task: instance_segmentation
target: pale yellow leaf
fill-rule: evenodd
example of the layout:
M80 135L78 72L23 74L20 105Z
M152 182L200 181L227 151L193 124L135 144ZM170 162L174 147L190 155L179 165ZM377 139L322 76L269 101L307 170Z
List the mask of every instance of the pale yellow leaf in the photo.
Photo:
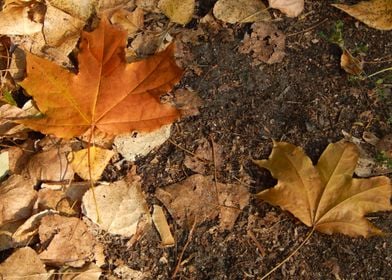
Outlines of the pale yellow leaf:
M154 205L152 217L152 220L161 238L161 245L165 247L174 246L175 242L173 235L172 235L166 218L162 208L158 205Z
M84 180L90 180L97 181L101 176L105 168L114 154L114 152L110 150L100 148L95 146L90 148L90 152L86 149L81 150L68 155L68 160L70 161L74 171ZM90 161L89 158L89 153L90 155ZM91 173L91 179L90 176L90 171Z
M219 0L215 5L213 9L213 13L216 18L223 21L230 23L241 23L250 22L267 21L271 19L271 17L264 4L259 0Z
M369 1L363 1L358 3L354 5L336 4L331 5L347 13L358 20L373 28L381 30L392 30L392 0L371 0Z
M188 23L192 18L194 11L195 4L195 0L160 0L158 4L159 9L161 9L164 14L173 22L178 23L184 25Z

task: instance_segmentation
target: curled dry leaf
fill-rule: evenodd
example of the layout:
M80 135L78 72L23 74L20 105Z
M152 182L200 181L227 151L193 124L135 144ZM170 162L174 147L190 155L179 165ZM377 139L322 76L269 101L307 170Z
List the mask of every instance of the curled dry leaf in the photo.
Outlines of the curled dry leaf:
M39 229L39 237L42 244L48 244L45 250L40 253L39 256L44 263L57 266L66 265L74 267L82 267L87 262L93 261L97 255L100 255L102 249L88 229L84 222L77 218L60 216L56 214L43 217Z
M257 194L258 198L289 211L306 225L326 234L341 233L351 236L362 236L366 237L382 233L382 231L371 224L363 215L371 212L392 210L390 200L392 191L390 180L383 176L366 179L355 179L351 177L354 171L358 157L358 153L354 144L343 141L328 145L314 168L311 161L300 148L285 142L274 142L273 150L268 160L255 161L259 166L269 169L273 176L278 179L278 183L274 188L263 191Z
M356 58L349 52L345 49L343 49L343 54L342 52L340 64L342 68L343 69L348 73L352 75L356 75L357 76L363 73L363 62Z
M258 22L251 25L252 31L251 35L246 34L243 41L243 45L239 49L239 53L251 54L254 59L253 65L257 65L263 62L270 64L277 63L282 61L285 55L285 35L280 31L271 23Z
M213 9L213 13L216 18L223 21L230 23L242 23L249 22L266 21L272 19L265 5L261 1L257 0L218 0L215 5Z
M114 24L121 26L122 28L123 29L127 31L128 37L133 37L137 31L143 28L144 24L144 12L141 8L136 8L135 10L131 12L127 10L123 9L120 9L116 11L111 15L110 20L111 23Z
M303 11L304 7L304 0L269 0L269 4L271 8L279 9L279 10L285 14L290 17L296 17Z
M86 216L103 229L113 234L119 234L129 238L139 230L142 230L151 224L151 218L145 198L141 190L140 179L130 174L125 180L118 181L108 185L100 185L94 188L95 200L92 190L87 191L83 198L83 209ZM98 221L97 210L99 215Z
M40 259L37 254L32 248L28 247L24 247L16 250L15 252L2 263L0 265L0 274L2 279L18 279L41 280L45 280L49 279L51 275L46 271L45 266Z
M190 22L192 18L194 11L195 4L195 0L160 0L158 4L159 9L173 22L178 23L184 25Z
M175 242L173 235L172 235L165 215L162 208L158 205L154 205L152 217L152 220L161 238L161 245L165 247L174 246Z
M170 46L164 51L144 60L129 64L125 63L125 56L126 32L109 24L108 19L102 19L97 29L90 33L83 32L79 55L79 73L76 75L51 62L28 53L27 58L27 77L21 84L34 99L44 116L40 119L26 119L18 121L33 129L38 130L46 134L54 134L59 137L68 138L81 135L90 130L90 134L97 130L112 135L129 132L134 130L143 131L152 131L179 118L179 112L171 106L160 103L159 96L167 92L180 78L182 71L176 64L173 57L174 46ZM42 79L43 73L47 79Z
M392 0L371 0L369 1L363 1L358 3L354 5L336 4L331 5L347 13L362 22L373 28L381 30L392 30Z
M68 154L68 159L71 164L73 169L82 179L87 180L97 181L101 176L104 170L112 157L113 157L114 153L112 150L103 149L98 147L92 146L94 147L90 147L90 152L88 148L75 152Z

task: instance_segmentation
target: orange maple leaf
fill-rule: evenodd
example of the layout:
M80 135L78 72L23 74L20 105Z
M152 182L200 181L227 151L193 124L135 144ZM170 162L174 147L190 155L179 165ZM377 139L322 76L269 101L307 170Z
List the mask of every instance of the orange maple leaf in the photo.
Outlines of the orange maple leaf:
M179 117L179 112L172 106L160 103L160 95L170 90L180 79L182 71L176 64L174 58L174 45L170 46L164 51L144 60L129 64L125 62L126 32L110 24L107 19L102 19L97 29L92 32L82 32L80 50L78 57L79 71L76 75L49 61L31 54L27 53L27 78L19 84L33 97L39 109L45 117L25 119L17 121L33 129L46 134L53 134L58 137L69 138L81 135L89 131L93 133L97 130L106 134L115 135L135 130L142 131L151 131L172 122Z

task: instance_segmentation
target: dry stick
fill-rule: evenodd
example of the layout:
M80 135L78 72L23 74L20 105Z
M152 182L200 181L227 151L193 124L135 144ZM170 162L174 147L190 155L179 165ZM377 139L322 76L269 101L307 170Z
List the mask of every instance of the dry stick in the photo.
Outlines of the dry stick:
M294 255L298 252L299 248L300 250L310 238L312 235L315 229L314 226L311 231L308 234L302 243L289 255L282 261L266 274L259 280L261 280L265 279L269 276L279 268L285 263Z
M90 149L94 131L94 126L92 126L91 131L89 138L87 147L88 159L88 167L90 183L90 188L92 192L93 198L95 204L95 208L97 217L97 223L99 224L101 222L98 207L96 197L94 189L94 183L92 179L91 166L91 154Z
M194 222L190 231L186 242L181 252L176 266L171 278L174 279L176 276L181 265L182 259L186 249L188 246L193 236L193 234L196 224L196 217L194 221Z
M301 31L300 31L286 35L286 37L294 36L299 34L307 32L317 27L327 21L328 20L327 18L310 27Z
M219 197L217 181L217 176L216 159L216 155L214 142L212 136L210 135L211 148L211 152L213 161L214 171L214 183L216 195L217 204L220 206Z
M264 254L265 250L263 249L261 245L257 240L255 236L252 231L248 230L247 233L247 234L252 240L256 245L256 248L257 246L259 252L261 255Z
M392 67L388 67L390 68L386 68L374 73L367 76L367 78L370 78L377 75L387 71L392 71Z
M170 139L168 139L168 143L169 142L178 148L187 153L191 155L201 161L208 163L209 161L205 159L199 157L194 153L182 147Z

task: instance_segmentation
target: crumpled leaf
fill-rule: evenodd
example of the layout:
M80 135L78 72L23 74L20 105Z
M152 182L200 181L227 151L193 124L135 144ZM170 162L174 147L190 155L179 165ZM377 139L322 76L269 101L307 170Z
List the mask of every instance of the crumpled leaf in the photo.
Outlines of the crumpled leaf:
M213 9L213 13L216 18L223 21L230 23L242 23L251 22L266 21L272 19L265 5L259 0L218 0L215 5Z
M239 53L251 54L254 60L252 64L257 65L263 62L270 64L277 63L281 62L285 55L285 35L272 24L261 22L257 22L252 24L251 28L252 32L250 35L246 34L243 41L243 45L239 49Z
M119 135L115 137L114 142L115 150L123 156L125 160L131 161L135 161L137 157L144 156L151 152L154 149L162 145L166 140L170 138L171 125L166 125L154 131L147 133L137 133L136 135L132 134L125 134Z
M90 33L83 32L79 55L79 73L76 75L51 62L27 53L27 77L21 84L34 99L40 110L46 116L40 119L27 119L18 121L33 129L38 130L46 134L53 134L62 138L69 138L80 135L88 131L92 132L96 130L112 135L138 130L143 131L151 131L178 118L179 114L175 108L165 104L161 104L159 99L160 95L168 91L180 78L182 72L173 59L174 45L164 51L144 60L130 64L125 63L124 51L126 40L126 32L110 25L107 19L102 19L97 29ZM45 79L41 79L44 72Z
M178 23L184 25L188 23L189 23L192 18L194 11L195 4L195 0L160 0L158 4L159 9L161 9L164 14L173 22Z
M68 159L71 163L73 169L82 179L87 180L97 181L101 176L105 168L115 153L111 150L103 149L98 147L92 146L94 147L90 147L90 167L89 164L88 153L89 155L88 149L83 149L68 155ZM90 171L91 173L91 179L90 176Z
M183 181L163 188L156 189L156 197L161 200L178 224L190 228L195 222L198 224L204 221L213 219L220 215L220 225L221 229L231 229L235 222L241 210L248 204L249 194L246 188L241 185L235 184L227 184L217 183L215 189L213 178L197 174L189 177ZM217 188L218 194L216 193Z
M129 174L125 180L118 181L108 185L100 185L94 188L95 200L92 190L87 191L83 198L83 212L88 218L99 225L102 229L114 234L119 234L126 237L130 237L135 234L137 230L142 230L151 224L151 217L149 213L148 206L141 190L140 179L136 175ZM99 215L98 221L97 210Z
M32 248L28 247L24 247L16 250L15 252L2 263L0 265L0 274L2 279L18 279L41 280L46 280L50 278L50 274L46 271L45 266L41 261L36 252Z
M383 30L392 30L392 1L388 0L370 0L360 2L354 5L336 4L330 4L333 6L347 13L351 16L371 27L376 29Z
M278 184L273 188L258 193L257 197L291 212L306 225L326 234L341 233L351 236L362 236L366 237L383 233L363 216L371 212L392 210L390 199L392 191L390 180L384 176L375 177L367 179L356 179L352 177L358 157L358 153L354 144L342 141L328 145L314 168L311 161L300 148L285 142L274 142L273 150L268 160L255 161L259 166L269 169L274 177L278 179Z
M360 75L362 72L363 74L363 62L356 58L349 52L345 49L344 48L341 57L341 68L345 70L348 73L352 75Z
M295 17L297 16L303 11L304 7L304 0L269 0L269 4L271 8L279 9L279 10L285 14L290 17Z
M66 265L74 267L80 267L89 261L93 261L97 255L101 254L102 247L97 242L94 237L89 231L85 223L78 218L70 217L66 217L55 214L43 217L39 229L39 237L42 244L49 243L46 249L39 254L40 258L44 263L57 266L66 264Z

